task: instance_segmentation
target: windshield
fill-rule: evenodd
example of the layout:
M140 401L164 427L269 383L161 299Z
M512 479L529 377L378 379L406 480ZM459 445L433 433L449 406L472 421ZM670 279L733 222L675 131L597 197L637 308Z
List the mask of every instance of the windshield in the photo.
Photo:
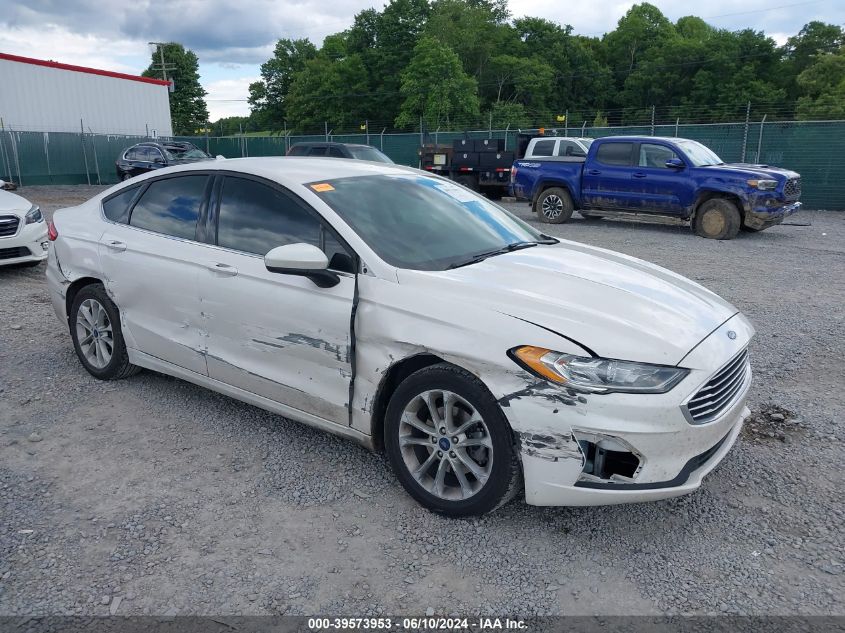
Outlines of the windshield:
M690 140L681 140L676 142L679 148L682 149L688 159L694 167L724 164L722 160L711 150L700 143Z
M203 151L193 146L188 147L172 146L167 146L165 150L169 159L177 160L194 159L210 158L210 155Z
M350 147L349 149L354 159L394 164L392 160L380 151L372 147Z
M488 200L449 181L433 177L408 174L386 175L382 174L321 181L309 185L380 257L393 266L417 270L442 270L475 262L477 256L488 256L503 249L556 242Z

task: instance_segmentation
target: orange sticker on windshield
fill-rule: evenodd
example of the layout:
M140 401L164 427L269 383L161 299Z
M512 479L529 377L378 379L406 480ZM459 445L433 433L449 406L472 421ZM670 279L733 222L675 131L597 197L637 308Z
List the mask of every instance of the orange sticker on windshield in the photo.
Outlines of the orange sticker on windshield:
M319 183L311 185L312 189L317 192L322 192L333 191L334 187L327 183Z

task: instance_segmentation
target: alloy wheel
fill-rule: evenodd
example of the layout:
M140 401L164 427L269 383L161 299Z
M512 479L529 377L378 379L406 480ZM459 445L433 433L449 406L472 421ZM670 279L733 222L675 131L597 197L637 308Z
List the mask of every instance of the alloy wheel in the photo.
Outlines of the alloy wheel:
M103 369L108 365L114 352L114 336L110 319L103 305L95 299L88 298L79 305L76 317L76 329L79 346L87 362L97 369Z
M465 500L480 492L491 475L493 462L493 443L488 428L482 417L471 404L454 392L443 390L430 390L417 395L405 406L399 424L399 446L402 458L408 471L425 490L441 499L450 500Z
M560 216L563 210L564 205L563 202L559 196L552 194L543 199L541 210L544 216L550 219L554 219Z

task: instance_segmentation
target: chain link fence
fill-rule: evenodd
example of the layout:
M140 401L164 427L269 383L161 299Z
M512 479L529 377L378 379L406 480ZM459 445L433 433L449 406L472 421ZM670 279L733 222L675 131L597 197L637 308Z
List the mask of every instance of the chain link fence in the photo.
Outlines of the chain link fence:
M802 200L806 208L845 210L845 121L759 122L704 124L646 125L623 127L561 127L553 131L546 128L546 135L603 137L613 135L675 136L697 140L711 148L726 162L744 162L770 164L800 172L803 182ZM0 131L0 177L24 185L67 184L112 184L117 182L115 161L124 149L136 143L151 140L145 137L73 133L16 131L8 129ZM508 150L516 147L518 130L482 130L465 132L398 133L288 136L182 137L175 139L189 141L212 154L229 158L255 156L283 156L292 144L305 141L329 141L368 144L380 149L399 164L417 166L420 143L451 144L455 138L504 138Z

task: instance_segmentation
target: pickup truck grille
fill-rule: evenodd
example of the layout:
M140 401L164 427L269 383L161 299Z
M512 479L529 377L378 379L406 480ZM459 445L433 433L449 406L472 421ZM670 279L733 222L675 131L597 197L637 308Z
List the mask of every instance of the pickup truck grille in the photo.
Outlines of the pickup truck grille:
M15 235L17 232L20 219L16 216L10 215L0 216L0 237L7 237Z
M792 178L787 181L784 187L784 194L786 198L795 200L799 198L801 194L801 178Z
M688 401L685 407L689 421L694 424L704 424L716 418L732 405L747 383L749 374L748 369L750 365L747 350L744 349L721 369Z

